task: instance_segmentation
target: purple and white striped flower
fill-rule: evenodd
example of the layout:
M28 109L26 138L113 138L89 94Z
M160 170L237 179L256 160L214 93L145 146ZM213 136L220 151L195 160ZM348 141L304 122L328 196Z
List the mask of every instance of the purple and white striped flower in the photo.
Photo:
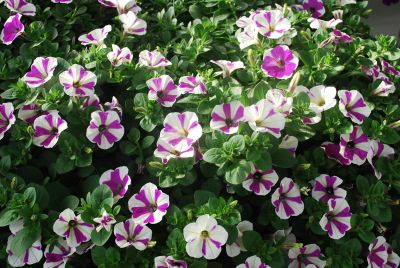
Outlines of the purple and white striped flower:
M276 89L272 89L267 91L266 96L266 100L270 102L275 110L285 116L285 117L289 115L291 111L292 107L293 99L292 97L286 97L284 92L282 90Z
M319 201L328 202L329 199L341 198L345 198L347 194L347 191L339 187L339 185L341 185L343 181L342 179L336 176L331 176L324 174L322 174L316 178L313 182L312 196L315 200Z
M379 179L381 179L382 175L382 174L375 166L374 159L382 157L387 158L391 158L393 157L395 153L394 149L390 146L386 144L384 144L377 140L372 140L370 141L371 145L371 150L368 155L367 159L374 171L375 176Z
M279 143L279 148L287 149L287 150L293 154L295 154L296 150L298 146L298 140L295 136L285 135L282 140L280 144Z
M371 150L371 144L369 140L367 135L363 133L362 128L358 126L355 126L350 134L340 134L340 148L339 153L345 158L349 159L354 164L358 165L362 165L366 160L370 150Z
M174 146L170 144L167 140L161 139L159 138L157 142L156 151L155 149L154 156L160 158L161 158L163 163L167 164L170 159L173 158L190 158L194 156L194 150L193 146L188 146L183 143L182 142L180 146Z
M55 3L68 4L72 3L73 0L51 0L51 2Z
M244 252L248 250L246 250L243 244L242 237L243 239L243 232L248 231L252 231L253 229L253 223L252 223L248 221L242 221L236 226L238 234L236 240L231 244L227 244L226 247L226 252L229 257L235 257L239 255L242 250Z
M49 113L40 116L36 118L33 124L34 131L33 136L33 144L37 146L46 148L50 148L54 147L58 140L61 133L66 130L68 126L66 121L59 116L58 111L49 111Z
M96 228L95 230L98 232L100 232L103 228L108 232L110 232L112 225L117 222L116 221L112 214L107 213L105 210L104 210L101 216L101 217L94 218L93 221L99 224Z
M111 190L113 192L114 202L116 202L120 199L123 198L128 189L128 188L131 183L131 179L129 175L129 171L127 167L126 166L123 166L119 167L114 170L111 169L104 172L102 174L99 181L99 184L104 184L108 186Z
M183 94L189 93L194 94L204 94L207 92L207 88L202 77L198 76L184 76L179 79L179 89L182 95Z
M334 42L337 43L349 43L353 42L353 38L347 34L339 30L335 29L331 32L330 36L334 37Z
M396 76L397 77L399 77L400 75L400 71L396 69L396 68L386 61L382 59L381 62L382 68L385 73Z
M308 265L315 265L311 267L320 268L321 268L325 267L326 263L326 261L321 260L320 257L322 256L321 251L318 245L314 244L309 244L303 246L299 248L295 247L289 249L288 254L290 261L288 268L293 268L308 267Z
M391 246L387 243L386 244L387 249L388 257L385 268L396 268L400 266L400 258L398 254L394 252Z
M147 183L140 189L139 193L135 194L129 199L128 204L129 209L135 222L146 224L154 224L159 223L167 212L169 205L169 196L157 188L157 186L151 183Z
M78 41L80 41L82 45L86 46L89 45L94 45L102 47L104 45L104 41L107 37L109 32L111 32L112 28L112 26L111 25L107 25L102 28L95 29L90 32L86 34L79 36Z
M3 30L2 31L0 35L0 38L4 45L9 45L18 37L24 32L24 26L21 21L21 14L18 13L12 16L11 16L5 21Z
M197 218L196 222L186 225L183 230L184 238L187 243L186 246L186 251L190 257L197 258L205 257L207 260L216 258L220 255L222 246L227 242L228 237L228 233L222 226L218 225L217 221L211 215L206 214Z
M325 9L324 4L322 0L304 0L303 4L303 8L306 10L310 11L310 12L314 18L318 18L324 15L325 13Z
M267 77L273 77L279 79L286 79L292 77L293 73L297 69L299 62L298 57L292 53L288 46L284 45L280 45L269 49L264 52L263 61L261 67L263 72L265 73Z
M74 212L68 208L61 212L58 218L55 222L53 226L53 231L60 236L65 238L68 246L73 247L78 247L81 243L86 242L90 240L90 235L94 227L93 225L85 222L81 219L81 215L76 216Z
M0 140L3 139L5 132L7 132L15 122L14 109L13 104L10 102L6 102L8 103L4 103L0 104Z
M118 113L121 119L122 117L122 108L118 101L118 99L114 96L113 95L111 102L107 102L103 105L108 109L106 110L112 110Z
M359 91L355 90L350 91L346 90L339 90L338 95L340 99L339 104L339 108L342 113L345 117L349 117L352 121L358 124L362 124L363 120L371 114L371 110L365 102L363 97Z
M241 265L236 266L236 268L270 268L270 266L263 263L259 257L255 255L254 255L252 256L251 256L246 259L244 264L239 264Z
M54 71L57 66L57 58L51 57L39 57L34 60L30 71L26 73L22 79L22 81L26 83L30 88L35 88L40 86L44 84L50 80L53 76Z
M22 267L26 265L31 265L37 263L42 259L43 255L42 247L40 239L34 242L22 255L18 256L13 253L11 249L11 243L15 236L14 234L13 234L8 237L6 249L7 255L8 255L7 260L9 264L13 267Z
M124 33L136 35L144 35L146 34L147 24L145 20L139 19L135 13L131 11L127 11L129 12L119 15L119 20L123 23Z
M5 3L6 6L10 11L18 13L22 15L29 16L35 16L36 12L36 8L35 5L32 4L23 0L6 0Z
M162 75L159 77L153 78L146 81L146 83L149 89L148 96L148 100L154 100L161 104L162 106L167 107L172 107L180 93L178 87L174 83L173 79L168 75Z
M243 105L238 101L233 101L233 102L221 104L222 105L216 105L213 109L211 113L211 120L210 125L211 129L218 130L226 134L233 134L237 132L239 127L239 122L244 121L245 119L245 109Z
M18 111L17 117L27 123L31 125L33 124L35 119L39 116L41 115L40 112L40 107L38 104L34 103L30 104L28 104L21 106L21 107Z
M315 18L310 18L309 17L308 22L310 22L310 28L318 30L319 29L335 29L338 24L342 23L342 20L340 19L334 19L334 18L328 21L323 20Z
M64 88L65 93L70 96L76 96L80 97L87 96L94 94L94 88L97 82L97 78L95 74L89 71L86 71L85 68L77 64L70 66L67 71L62 72L59 76L59 80L61 84Z
M186 268L188 267L186 261L182 260L177 260L175 259L171 256L159 256L154 259L154 267L157 268Z
M45 248L44 256L46 260L43 265L43 268L64 268L68 260L69 256L70 256L75 253L76 249L73 247L68 246L68 245L65 239L59 238L56 243L53 247L51 245L47 245L46 250Z
M279 10L272 10L268 11L262 11L257 13L253 18L254 21L258 29L259 33L268 38L273 39L279 39L291 28L291 24L288 19L284 18L283 13Z
M323 216L320 221L320 225L323 230L328 232L329 237L333 239L339 239L343 237L347 231L351 229L350 221L352 216L349 205L346 200L347 199L341 198L336 199L332 199L328 200L328 204L329 210Z
M121 124L120 118L116 111L96 111L91 113L91 120L86 132L86 137L93 143L97 143L98 147L104 150L113 147L114 143L118 141L123 137L124 133L124 128Z
M301 198L300 192L298 187L292 179L286 177L282 179L278 188L272 195L271 199L272 203L275 208L275 212L279 218L283 219L287 219L293 216L297 216L301 214L304 210L304 204Z
M145 250L152 237L152 230L148 227L144 225L137 223L132 219L127 220L116 224L114 228L115 241L118 247L123 248L130 246L134 246L137 250L141 251Z
M340 145L329 142L324 142L321 146L321 147L325 152L325 153L329 159L332 159L343 165L350 165L352 161L351 160L346 158L341 154L340 153Z
M266 195L270 192L272 188L277 182L279 178L278 177L277 173L272 169L265 171L262 170L257 168L254 164L251 164L251 170L249 174L246 179L242 182L242 186L248 191L253 192L257 195Z
M125 47L121 49L118 45L112 44L112 51L107 54L107 57L110 62L114 67L118 67L125 63L130 63L132 60L132 54L129 48Z
M231 75L233 72L234 71L238 69L242 69L245 68L243 62L239 61L235 61L233 62L225 60L218 60L216 61L213 60L209 61L219 66L222 70L223 79Z
M152 51L144 50L139 53L139 64L142 66L149 68L165 67L173 64L159 52L156 50Z
M131 11L137 14L141 11L141 8L138 6L136 1L134 0L98 0L99 3L105 6L110 7L116 8L118 12L118 14L123 14L128 12Z
M89 107L96 107L98 109L102 109L102 105L99 98L96 94L92 94L94 95L90 95L82 98L84 99L84 100L81 107L84 109L88 108Z
M388 255L386 243L386 239L382 236L378 236L373 243L369 245L369 253L367 258L368 264L368 268L382 268L389 267L391 266L386 266L388 258Z
M259 30L255 23L251 23L241 31L238 31L235 35L239 43L240 50L255 44L259 44L259 40L258 36L259 34Z

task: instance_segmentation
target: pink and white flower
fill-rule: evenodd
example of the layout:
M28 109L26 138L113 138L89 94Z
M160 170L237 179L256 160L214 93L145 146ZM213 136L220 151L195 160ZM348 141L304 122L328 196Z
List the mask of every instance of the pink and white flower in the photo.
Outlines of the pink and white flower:
M40 239L34 242L22 255L18 256L13 253L11 249L11 245L12 241L15 236L14 234L13 234L8 237L7 243L6 250L8 256L7 259L8 263L13 267L22 267L26 265L31 265L37 263L42 259L43 255L42 247Z
M144 225L137 223L132 219L127 220L116 224L114 228L115 241L118 247L123 248L130 246L134 246L137 250L141 251L145 250L152 237L152 230L148 227Z
M173 64L167 59L159 52L156 50L152 51L144 50L139 53L139 64L142 66L149 68L165 67Z
M146 81L146 83L149 89L148 96L149 100L154 100L161 104L162 106L167 107L172 107L180 93L178 87L174 83L173 79L168 75L162 75L159 77L153 78Z
M93 221L99 224L96 228L96 231L99 232L104 228L108 233L110 231L113 224L117 222L116 221L112 214L107 213L105 210L104 210L101 216L101 217L94 218Z
M329 210L323 216L320 221L320 225L323 230L328 232L329 237L333 239L339 239L343 237L347 231L351 229L350 221L352 216L349 205L346 200L347 199L341 198L336 199L332 199L328 200L328 204Z
M268 11L263 11L256 13L253 19L258 29L259 33L268 38L273 39L279 39L291 28L291 24L288 19L284 18L283 13L279 10L272 10Z
M272 195L271 199L272 203L275 208L275 212L279 218L283 219L287 219L293 216L297 216L301 214L304 210L304 204L301 198L300 192L298 187L292 179L286 177L281 180L279 187L276 190Z
M114 67L118 67L125 63L130 63L132 60L132 54L129 48L125 47L121 49L118 45L112 44L112 51L107 54L107 57L110 62Z
M339 153L345 158L349 159L354 164L358 165L362 165L366 160L370 150L371 150L371 144L369 140L367 135L363 133L362 128L358 126L355 126L350 134L340 134L340 149Z
M335 29L329 34L334 37L334 42L337 43L349 43L353 42L353 38L351 37L347 34L339 30Z
M73 0L51 0L51 2L55 3L68 4L72 3Z
M194 142L200 139L202 135L202 128L198 121L198 118L196 114L192 112L185 112L181 113L170 113L165 117L163 125L164 127L160 133L160 138L166 140L173 146L180 147L180 145L185 144L182 146L192 146Z
M15 122L14 109L13 103L9 102L8 103L4 103L0 104L0 140L3 139L4 135L11 127Z
M31 125L33 124L35 119L42 114L40 114L40 107L38 104L34 103L30 104L28 104L21 106L21 107L18 111L17 117L27 123ZM0 124L1 126L1 122Z
M239 43L240 50L250 46L255 44L259 44L259 37L258 39L259 30L255 23L251 23L241 31L238 31L235 35Z
M102 109L102 105L99 98L96 94L92 94L94 95L90 95L82 98L84 99L84 100L81 107L84 109L88 108L89 107L96 107L98 109Z
M369 117L371 110L365 102L363 97L359 91L355 90L350 91L346 90L339 90L338 93L339 99L340 97L339 108L340 110L345 117L349 117L352 121L358 124L362 124L364 118Z
M313 17L316 18L323 16L325 14L325 10L323 1L321 0L304 0L303 3L303 8L306 10L310 11Z
M86 71L85 68L77 64L70 66L67 71L62 72L59 76L59 80L61 84L64 88L65 93L70 96L79 96L77 97L88 96L94 94L94 87L97 82L97 78L95 74L89 71Z
M226 247L226 252L229 257L235 257L239 255L243 250L243 252L247 251L244 246L243 243L242 239L243 235L243 232L248 231L252 231L253 229L253 223L252 223L248 221L242 221L236 226L238 234L236 240L231 244L227 244Z
M375 166L374 159L382 157L387 158L391 158L394 156L395 152L393 148L391 146L384 144L377 140L372 140L370 141L371 145L371 150L368 155L367 159L374 171L375 176L379 179L381 179L382 175L382 173L378 170L377 170Z
M389 63L383 59L381 61L382 68L385 73L396 76L397 77L399 77L400 75L400 71L396 69L396 68Z
M211 62L219 66L222 70L223 79L229 76L236 70L245 68L243 62L239 61L235 61L233 62L225 60L216 60L218 61L211 60Z
M206 214L197 218L196 222L186 225L183 230L184 238L187 243L186 246L186 251L190 257L197 258L205 257L208 260L217 258L221 252L221 248L226 242L228 238L228 233L222 226L218 225L217 221L211 216Z
M216 105L213 109L211 113L211 120L210 125L211 129L218 130L226 134L233 134L237 132L239 127L239 122L245 121L245 109L243 105L238 101L233 101L233 102L221 104L222 105Z
M118 141L123 137L124 133L124 128L121 124L120 116L114 111L96 111L91 113L91 120L86 132L86 137L93 143L97 143L98 147L104 150L113 147L114 143Z
M263 61L261 67L263 71L268 77L272 77L280 79L286 79L291 77L298 66L299 60L297 56L292 53L288 46L284 45L279 45L275 47L270 49L269 49L264 52Z
M324 174L322 174L316 178L313 182L312 196L315 200L319 201L328 202L329 199L341 198L345 198L347 194L347 191L341 188L339 188L339 185L341 185L343 181L342 179L336 176L331 176Z
M82 45L86 46L89 45L93 45L102 46L104 45L104 41L107 37L109 32L111 32L112 28L112 26L111 25L107 25L102 28L96 29L86 34L79 36L78 41L80 41Z
M23 0L6 0L5 3L5 5L10 11L18 13L22 15L29 16L35 16L36 12L36 8L35 5L32 4Z
M202 77L198 76L184 76L179 79L179 89L182 95L183 94L189 93L194 94L204 94L207 92L207 88Z
M51 246L52 245L47 245L47 246L44 253L46 260L43 265L43 268L64 268L68 260L69 256L70 256L75 253L76 249L74 247L70 247L67 243L65 239L59 238L56 243L55 245Z
M320 257L322 256L321 251L318 245L314 244L309 244L303 246L299 248L295 247L289 249L288 256L290 260L290 264L289 264L288 268L293 268L308 267L308 265L315 265L311 267L320 268L321 268L325 267L326 263L326 261L321 260Z
M270 102L275 110L285 116L285 117L289 115L291 111L292 107L293 99L292 97L287 97L283 91L278 89L271 89L267 91L266 96L266 100Z
M33 136L33 144L37 146L46 148L50 148L54 147L58 140L61 133L66 130L68 126L66 121L59 116L58 111L49 111L49 113L40 116L36 118L33 124L34 131Z
M57 58L51 57L39 57L34 60L30 71L26 73L22 79L22 81L26 83L30 88L35 88L40 86L44 84L50 80L53 76L54 71L57 66Z
M279 146L279 148L287 149L289 151L294 154L295 154L296 150L298 146L298 140L295 136L285 135L282 140Z
M171 256L159 256L154 259L154 267L157 268L186 268L188 267L186 261L182 260L176 260Z
M344 157L340 152L340 145L329 142L324 142L321 146L321 147L325 152L325 153L329 159L332 159L343 165L350 165L352 161L349 159Z
M119 15L119 20L122 22L125 34L126 33L136 35L144 35L146 34L147 24L145 20L139 19L135 13L131 11L127 11L129 12Z
M400 258L398 254L394 252L391 246L387 243L386 244L387 249L388 257L385 268L396 268L400 266Z
M114 96L113 95L111 102L107 102L103 105L108 109L106 110L112 110L118 113L118 114L122 119L122 108L118 101L118 99Z
M119 14L123 14L128 12L131 11L137 14L141 11L141 8L138 6L136 1L134 0L98 0L99 3L105 6L110 7L116 8Z
M55 222L53 226L53 231L60 236L66 238L66 241L69 247L78 247L81 243L86 242L90 240L90 235L94 227L93 225L85 222L81 219L81 215L76 216L74 212L68 208L61 212L58 218Z
M378 236L375 240L369 247L369 254L367 258L368 264L368 268L394 268L399 267L400 263L400 257L393 251L392 247L388 244L383 236Z
M155 149L154 156L160 158L161 158L163 163L167 164L170 159L173 158L190 158L194 156L194 150L193 146L187 146L186 144L182 143L178 146L174 146L172 145L166 140L159 138L157 142L156 151Z
M21 14L18 13L12 16L11 16L5 21L3 30L2 31L0 35L0 38L4 45L9 45L18 37L24 32L24 26L21 21Z
M113 193L114 198L114 202L116 202L120 199L123 198L128 189L128 188L131 183L131 179L128 173L129 171L127 167L126 166L123 166L119 167L114 170L111 169L104 172L103 173L100 178L99 183L100 184L104 184L108 186L111 190Z
M309 17L308 22L310 22L310 28L313 29L335 29L337 25L343 22L341 19L334 19L334 18L328 21L323 20L315 18L310 18Z
M157 188L157 186L151 183L147 183L140 189L139 193L135 194L129 199L128 204L129 209L135 222L146 224L155 224L161 222L162 218L167 212L169 205L169 196Z
M236 266L236 268L270 268L270 266L263 263L259 257L255 255L254 255L252 256L251 256L246 259L244 264L239 264L241 265Z
M254 164L251 164L251 170L249 174L246 179L242 182L242 186L248 191L254 192L257 195L266 195L270 192L272 188L277 182L279 178L278 177L277 173L272 169L265 171L262 170L257 168Z

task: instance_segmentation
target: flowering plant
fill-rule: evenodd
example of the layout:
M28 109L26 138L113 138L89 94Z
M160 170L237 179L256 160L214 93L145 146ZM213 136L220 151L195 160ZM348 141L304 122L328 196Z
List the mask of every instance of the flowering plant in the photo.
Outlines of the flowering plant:
M1 266L88 267L308 267L398 267L400 262L400 171L399 144L400 111L399 102L400 52L395 37L385 36L372 37L362 19L368 15L367 1L343 0L268 1L222 0L168 0L148 1L122 0L55 0L47 1L5 0L0 13L2 23L0 53L0 212Z

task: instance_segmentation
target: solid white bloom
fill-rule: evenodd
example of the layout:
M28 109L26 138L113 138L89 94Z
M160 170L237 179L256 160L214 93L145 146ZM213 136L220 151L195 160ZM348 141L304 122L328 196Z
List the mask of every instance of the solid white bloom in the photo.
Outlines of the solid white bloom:
M337 25L343 22L339 19L332 19L328 21L323 20L315 18L310 18L309 17L308 22L310 22L310 28L315 29L321 29L336 28Z
M334 107L336 104L337 100L335 99L336 95L336 88L332 87L326 87L322 85L320 85L311 88L308 93L308 95L310 98L310 107L311 109L315 109L322 112Z

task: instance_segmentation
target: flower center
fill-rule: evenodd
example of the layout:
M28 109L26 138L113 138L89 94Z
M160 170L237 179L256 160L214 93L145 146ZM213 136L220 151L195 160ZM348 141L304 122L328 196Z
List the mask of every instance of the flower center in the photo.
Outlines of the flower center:
M335 216L332 212L328 212L326 216L328 221L331 221Z
M154 212L156 212L158 208L157 204L151 204L151 210Z
M68 226L70 227L74 227L78 224L77 223L75 220L70 220L68 223Z
M225 121L226 125L229 127L231 127L233 124L233 120L229 118L228 117Z
M204 239L209 238L209 232L207 230L203 230L201 233L201 237Z
M355 148L356 144L352 141L351 141L347 143L347 147L349 147L351 149Z
M103 132L107 130L107 127L103 124L101 124L98 128L99 132Z
M286 198L286 194L281 194L279 197L280 202L281 201L284 201Z
M324 99L320 99L318 105L321 106L325 105L325 103L326 103Z
M73 82L73 88L77 88L81 87L80 81L77 81Z
M254 179L257 180L261 180L262 178L262 174L259 172L255 172L253 176Z
M330 195L331 195L335 192L334 191L332 187L327 187L326 189L326 193Z
M277 67L282 68L285 66L285 63L283 59L280 59L276 61L277 65Z
M164 92L162 91L157 91L157 97L159 98L163 98L164 96Z
M58 133L58 129L56 128L52 128L52 130L50 132L51 135L57 135Z

